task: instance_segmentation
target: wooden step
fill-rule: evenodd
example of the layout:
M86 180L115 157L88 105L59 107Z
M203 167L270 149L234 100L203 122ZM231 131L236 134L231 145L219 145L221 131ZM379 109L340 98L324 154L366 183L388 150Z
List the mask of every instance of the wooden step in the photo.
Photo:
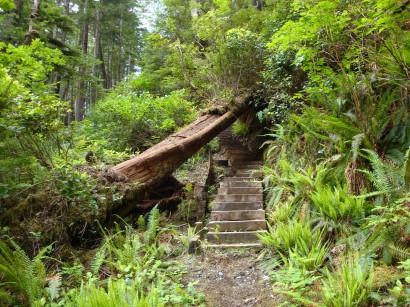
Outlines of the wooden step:
M261 175L262 175L261 171L257 169L247 169L237 168L233 168L232 171L235 176L244 177L245 177L248 175L257 177Z
M230 155L228 158L229 161L231 165L235 165L245 162L243 161L247 161L252 157L249 155Z
M225 177L223 182L261 182L256 179L254 179L250 177L241 177L236 176L232 177Z
M211 221L233 221L248 220L252 220L265 219L265 210L259 209L261 210L241 210L223 211L219 211L213 210L211 213Z
M260 171L261 167L261 165L251 164L246 164L246 162L244 162L239 165L232 167L233 169L240 170L256 170Z
M243 188L250 187L262 187L262 181L244 180L237 181L229 180L227 181L225 180L220 183L220 187L245 187Z
M260 242L257 242L253 243L233 243L215 244L205 244L204 243L203 248L207 249L208 248L216 249L214 248L221 249L230 249L228 248L237 249L244 249L246 248L251 249L255 249L259 250L263 248L263 244Z
M212 221L208 223L208 227L210 231L217 231L222 232L231 231L229 232L236 231L249 231L266 230L266 223L265 219L261 219L257 220L252 220L230 221Z
M256 187L220 187L218 190L218 195L235 194L261 194L263 193L263 189L261 185L260 185Z
M217 243L215 242L224 243L255 243L259 242L259 238L257 236L258 234L262 234L268 232L265 230L260 230L258 231L235 232L208 232L207 234L207 238L208 242Z
M263 194L259 193L260 194L233 194L217 195L215 201L219 203L220 202L263 202Z
M244 210L262 210L263 208L263 203L261 202L222 202L218 203L218 202L214 204L213 209L213 210L220 211L225 211Z
M208 225L209 231L207 235L208 244L204 247L217 248L229 248L231 247L238 248L244 247L259 248L263 247L256 234L266 233L265 209L263 211L263 189L262 182L256 178L262 178L261 167L262 163L248 147L232 137L232 129L227 129L219 135L219 142L221 155L228 160L229 170L228 168L227 175L220 184L213 208L211 214L211 219Z

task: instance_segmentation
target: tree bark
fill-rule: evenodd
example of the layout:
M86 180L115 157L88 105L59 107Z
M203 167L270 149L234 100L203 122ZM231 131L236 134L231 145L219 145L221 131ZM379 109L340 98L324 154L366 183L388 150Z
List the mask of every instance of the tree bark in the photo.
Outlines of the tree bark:
M40 31L37 24L37 20L40 14L40 7L41 1L39 0L34 0L33 3L31 10L29 25L29 28L25 35L25 45L30 45L33 40L39 37L40 33L39 34Z
M117 67L117 79L115 83L121 82L122 80L122 61L123 43L123 14L121 14L120 21L120 28L118 46Z
M85 111L85 93L86 91L85 86L85 82L83 79L86 73L86 66L82 65L79 70L80 75L79 78L77 93L77 97L75 105L75 120L80 121L83 119ZM89 0L84 0L83 10L84 18L82 23L80 39L80 47L81 45L83 55L87 55L88 51L88 46L89 24L89 18L88 14Z
M131 159L121 163L113 168L114 173L120 174L131 180L137 181L142 184L153 185L170 176L175 170L200 149L220 133L234 123L239 116L245 111L249 97L236 98L234 109L222 115L205 114L185 128L176 133L139 155Z
M22 22L22 14L24 5L24 1L22 0L14 0L15 9L14 10L15 15L13 19L13 22L14 26L19 27L21 26Z

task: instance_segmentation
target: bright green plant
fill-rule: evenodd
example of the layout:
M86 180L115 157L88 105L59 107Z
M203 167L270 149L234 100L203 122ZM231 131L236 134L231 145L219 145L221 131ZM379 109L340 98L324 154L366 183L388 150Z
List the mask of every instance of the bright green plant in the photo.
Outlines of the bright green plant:
M269 272L269 275L273 283L273 292L287 295L295 300L308 305L313 303L309 298L312 294L309 288L316 280L320 279L320 276L315 276L312 272L302 269L293 267L291 263L290 265L282 269L280 269Z
M326 225L332 228L336 231L341 230L343 233L343 224L348 226L351 225L357 226L361 225L365 216L365 201L361 198L355 198L354 196L347 193L347 186L341 187L340 185L333 188L327 185L322 186L318 185L315 190L309 194L311 199L317 210L320 217L326 221L331 221Z
M195 116L195 109L193 104L185 99L185 95L183 91L174 92L168 96L162 97L156 97L147 93L137 93L133 90L131 85L128 83L120 87L97 105L89 115L90 123L81 130L87 134L86 144L92 144L96 142L103 148L119 151L127 149L134 151L141 151L156 143L187 123L191 121Z
M341 264L332 272L325 268L325 276L322 280L323 285L321 291L326 306L344 307L351 306L359 306L368 302L368 296L372 291L374 287L373 280L373 266L372 259L362 257L358 254L352 254L342 260Z
M97 210L100 204L105 201L105 197L99 194L97 189L97 185L95 181L90 178L86 173L81 173L78 171L67 168L62 168L54 171L55 175L55 186L59 193L61 195L67 200L67 204L73 206L77 206L85 210L91 209L93 210Z
M140 292L136 281L130 282L125 281L124 279L116 280L109 278L107 282L107 288L97 286L92 280L82 285L80 289L76 289L69 294L65 303L65 306L80 307L93 306L112 307L119 306L124 307L129 306L138 307L161 306L165 306L165 303L161 299L160 289L161 285L152 285L151 290L145 295Z
M328 243L323 243L323 231L312 232L309 225L294 219L283 222L278 222L273 226L269 226L269 231L265 234L258 235L260 240L268 249L272 250L275 254L279 255L285 265L289 261L291 261L293 266L303 268L309 270L314 270L320 268L324 263L328 255Z
M16 304L22 303L34 306L41 306L46 300L52 292L47 293L46 288L47 283L46 278L46 269L42 260L46 253L50 252L51 246L44 248L31 260L22 249L13 241L10 238L7 243L5 240L0 240L0 286L4 289L0 289L0 303L3 299L3 303ZM53 287L51 279L49 290L52 291Z
M247 124L242 123L238 121L237 121L232 125L232 129L234 136L238 137L242 137L246 136L247 132L248 132L247 129L248 129L246 125Z
M114 235L106 235L105 242L96 255L94 260L91 265L92 271L92 277L94 280L101 270L108 272L113 280L113 283L119 280L124 280L126 285L133 287L127 290L138 294L142 297L159 296L159 302L167 304L193 304L202 300L201 296L196 293L192 284L187 289L183 289L181 282L181 278L184 273L183 267L178 262L168 259L171 253L176 252L166 248L166 245L161 243L159 238L163 232L170 231L159 226L160 214L158 208L154 208L149 215L147 228L145 232L140 229L136 232L131 226L126 226L125 230L118 230ZM103 296L107 294L98 284L90 286L93 291L101 292L98 296ZM87 297L91 294L86 291L83 296ZM122 289L117 290L113 289L113 295Z

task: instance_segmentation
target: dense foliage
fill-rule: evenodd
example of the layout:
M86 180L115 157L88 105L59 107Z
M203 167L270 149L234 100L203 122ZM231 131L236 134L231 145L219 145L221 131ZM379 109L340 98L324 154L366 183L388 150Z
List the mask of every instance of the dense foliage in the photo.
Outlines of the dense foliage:
M255 134L264 135L265 164L264 168L269 231L260 238L266 248L260 258L273 283L273 290L289 296L284 306L299 303L315 306L407 305L410 300L410 111L409 91L410 66L409 1L385 0L265 0L163 0L157 8L157 17L150 34L140 28L140 11L146 2L120 1L6 1L0 1L0 131L0 212L8 210L37 188L47 186L60 195L66 204L97 210L104 201L87 175L66 168L82 163L85 154L92 149L98 165L119 161L132 153L142 151L193 119L198 105L219 104L243 93L252 93L255 115L252 125L260 128ZM17 245L0 244L0 263L5 269L1 282L6 283L5 300L16 302L9 294L21 293L19 303L87 305L92 296L107 303L131 292L137 305L190 304L197 302L197 297L181 289L179 282L168 282L168 276L180 276L163 268L166 251L155 236L134 232L128 229L107 239L87 276L81 276L82 267L72 267L47 277L41 261L42 253L30 260ZM63 287L63 295L59 291L64 273L79 276ZM28 272L21 288L14 282ZM236 127L245 135L254 129ZM40 4L39 13L32 15L36 3ZM23 269L16 272L9 268L14 265ZM33 236L41 236L41 231L33 230ZM102 271L111 277L102 279ZM172 291L182 294L174 298Z
M266 267L271 274L275 289L302 303L314 305L353 306L364 304L388 304L399 305L409 301L408 271L398 271L392 265L410 257L409 174L410 119L409 114L409 1L378 0L358 1L321 1L309 0L287 1L195 1L173 0L164 2L163 14L157 25L158 31L150 34L148 47L167 56L153 56L144 68L143 79L159 81L156 91L164 93L173 88L188 87L194 96L212 102L250 91L255 93L256 120L264 124L266 137L265 184L267 188L270 231L261 239L268 249ZM141 88L147 85L141 81Z

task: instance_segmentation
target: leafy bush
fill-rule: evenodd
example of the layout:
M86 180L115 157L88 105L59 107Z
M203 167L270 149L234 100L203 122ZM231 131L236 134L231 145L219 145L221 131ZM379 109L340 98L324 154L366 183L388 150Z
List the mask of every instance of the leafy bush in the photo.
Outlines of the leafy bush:
M163 139L168 135L191 121L195 116L195 109L193 104L185 99L183 91L174 92L168 96L162 97L156 97L147 93L139 94L134 92L128 88L119 88L98 104L89 116L89 121L82 130L87 134L86 143L90 144L97 143L104 148L119 151L130 149L133 151L141 151Z
M66 200L68 205L77 206L86 210L92 209L93 210L97 210L99 206L99 202L102 202L106 199L100 195L99 196L96 182L87 175L87 173L80 173L79 171L68 168L63 168L54 170L53 169L55 186L61 196L63 196Z

